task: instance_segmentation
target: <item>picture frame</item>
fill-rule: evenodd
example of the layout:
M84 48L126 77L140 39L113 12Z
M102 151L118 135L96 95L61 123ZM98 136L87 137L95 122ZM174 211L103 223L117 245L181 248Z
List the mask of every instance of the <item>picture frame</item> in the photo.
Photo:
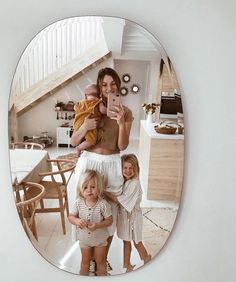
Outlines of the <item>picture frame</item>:
M121 86L120 93L122 96L126 96L129 92L128 88L124 86L122 88Z
M137 94L140 90L140 86L137 84L133 84L131 87L131 91L133 94Z
M122 77L122 81L125 83L128 83L131 79L130 75L126 73L126 75L125 73Z

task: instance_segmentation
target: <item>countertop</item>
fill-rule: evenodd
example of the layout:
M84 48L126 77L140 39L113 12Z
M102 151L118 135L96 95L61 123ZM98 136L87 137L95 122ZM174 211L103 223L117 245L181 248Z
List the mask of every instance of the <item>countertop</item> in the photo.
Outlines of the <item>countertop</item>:
M155 125L157 125L157 123L147 123L147 121L145 120L141 120L141 125L150 137L150 138L155 139L184 139L184 134L161 134L156 132L154 128Z

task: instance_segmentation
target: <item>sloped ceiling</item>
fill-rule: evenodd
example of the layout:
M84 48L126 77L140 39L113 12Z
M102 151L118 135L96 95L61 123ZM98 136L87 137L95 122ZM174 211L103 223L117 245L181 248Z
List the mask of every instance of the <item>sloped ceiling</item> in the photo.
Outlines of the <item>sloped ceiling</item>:
M96 21L101 20L105 40L95 45L78 58L72 60L68 63L35 84L19 95L15 95L12 93L10 100L10 108L14 105L18 116L49 96L53 94L76 78L82 75L92 67L112 56L114 58L122 56L125 54L140 54L140 57L148 53L161 53L165 61L167 57L164 50L157 40L150 35L145 29L129 21L123 19L107 17L101 18L96 17ZM73 17L73 19L68 19L68 24L65 19L59 23L55 24L50 27L51 32L59 26L64 28L67 25L75 24L81 20ZM69 39L71 41L75 40L73 33ZM37 45L37 38L35 38L33 44Z

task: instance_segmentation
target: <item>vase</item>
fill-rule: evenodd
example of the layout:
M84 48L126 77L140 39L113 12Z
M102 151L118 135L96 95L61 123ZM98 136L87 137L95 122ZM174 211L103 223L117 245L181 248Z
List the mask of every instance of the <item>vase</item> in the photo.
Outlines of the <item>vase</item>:
M152 113L150 112L147 113L146 122L150 124L151 122L152 124L153 120Z

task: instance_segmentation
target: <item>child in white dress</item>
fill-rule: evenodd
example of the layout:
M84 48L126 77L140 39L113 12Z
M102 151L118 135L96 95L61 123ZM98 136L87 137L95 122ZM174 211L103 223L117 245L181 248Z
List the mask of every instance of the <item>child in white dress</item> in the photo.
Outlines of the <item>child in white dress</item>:
M81 275L89 275L89 264L91 259L94 258L96 265L96 275L100 276L103 275L107 275L106 266L106 248L109 235L107 228L112 224L112 219L111 206L102 196L104 186L102 176L97 172L92 170L88 170L81 176L81 180L77 188L77 198L73 208L68 217L70 223L76 226L76 239L80 241L80 245L82 257L80 272Z
M122 193L120 196L115 196L109 192L105 192L105 194L111 201L119 202L120 206L118 215L117 230L117 236L123 240L124 250L123 265L127 272L133 270L134 266L130 261L132 247L131 242L133 241L134 245L138 252L141 259L146 263L151 260L151 255L147 253L142 241L142 221L143 223L142 211L140 207L140 203L142 198L142 191L139 179L139 166L137 157L133 154L129 154L121 156L122 162L122 167L123 175L125 180Z

